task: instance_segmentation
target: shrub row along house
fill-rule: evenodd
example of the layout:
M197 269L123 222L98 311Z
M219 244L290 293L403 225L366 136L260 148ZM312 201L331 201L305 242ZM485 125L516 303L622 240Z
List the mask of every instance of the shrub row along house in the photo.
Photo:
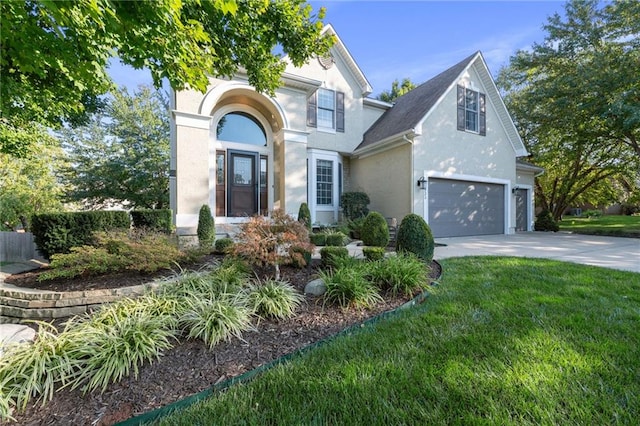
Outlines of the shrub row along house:
M314 59L299 68L289 65L282 76L282 84L273 97L258 93L241 74L230 80L210 78L210 90L205 94L190 90L173 93L171 179L171 202L178 234L195 234L200 206L206 204L211 207L218 229L245 221L246 217L279 209L295 216L302 202L309 204L313 223L330 224L340 219L339 199L342 191L365 191L371 198L370 209L399 220L410 212L424 217L437 237L509 233L532 230L534 176L543 170L517 159L528 155L480 52L475 53L390 104L369 98L372 87L332 27L328 25L324 31L335 36L336 41L328 56Z

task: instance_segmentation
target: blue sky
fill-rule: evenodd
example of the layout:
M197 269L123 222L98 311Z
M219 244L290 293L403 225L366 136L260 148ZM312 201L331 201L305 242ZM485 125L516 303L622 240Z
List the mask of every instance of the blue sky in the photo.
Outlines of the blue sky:
M421 83L458 62L478 50L482 52L491 72L495 76L501 67L507 64L511 55L520 49L527 49L535 42L543 42L545 34L542 27L554 13L564 14L564 1L385 1L327 0L310 2L314 8L325 6L327 10L324 22L332 24L343 42L373 87L372 96L390 88L393 80L408 77L415 83ZM116 83L133 88L140 84L152 84L148 71L133 69L114 64L111 73Z

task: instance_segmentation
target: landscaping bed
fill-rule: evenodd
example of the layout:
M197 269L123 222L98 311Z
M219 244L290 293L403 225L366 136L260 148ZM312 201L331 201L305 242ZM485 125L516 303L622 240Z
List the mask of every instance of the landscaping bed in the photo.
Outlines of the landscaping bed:
M18 424L41 425L109 425L166 405L208 388L223 381L270 362L277 358L330 336L346 328L386 311L394 309L407 301L410 297L385 295L384 299L369 309L344 309L334 306L324 305L321 298L306 296L305 301L292 318L287 320L262 320L256 324L255 330L243 332L242 338L220 343L212 350L200 340L183 340L171 349L164 352L163 356L152 364L143 364L137 378L129 377L108 386L104 393L95 392L84 395L80 390L63 390L55 393L52 401L43 406L35 401L30 402L25 411L13 414ZM141 275L137 273L120 273L98 277L39 283L36 278L40 271L12 276L7 281L14 285L58 291L65 289L69 290L111 288L141 284L168 274ZM282 266L282 277L302 292L306 283L314 277L318 269L318 262L314 261L308 268L300 269ZM440 265L433 261L430 276L433 280L441 274ZM207 262L218 260L215 256L210 256L189 268L197 269ZM271 270L259 268L253 270L258 277L270 276Z

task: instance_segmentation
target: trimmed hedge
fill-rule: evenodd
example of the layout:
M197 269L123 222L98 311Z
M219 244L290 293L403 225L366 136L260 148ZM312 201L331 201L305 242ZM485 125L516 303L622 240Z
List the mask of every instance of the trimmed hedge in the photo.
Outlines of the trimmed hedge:
M386 250L382 247L372 247L366 246L362 248L365 259L369 261L376 261L384 259Z
M134 210L130 212L133 225L134 228L145 229L162 232L169 233L171 232L172 224L172 213L170 209L142 209L138 210Z
M300 206L298 214L298 221L299 221L304 224L306 228L307 228L310 232L312 228L311 219L311 214L307 203L302 203Z
M129 213L125 211L84 211L82 212L70 212L39 214L33 215L31 219L31 229L36 244L41 253L47 258L54 254L63 253L69 253L71 248L86 245L93 245L93 233L97 231L107 231L121 229L129 229L131 225Z
M326 233L321 232L319 233L313 233L309 235L310 241L310 242L316 246L322 246L326 245L327 235Z
M212 249L215 239L216 235L215 230L215 223L209 206L205 204L201 206L199 212L199 216L197 230L197 235L200 247L208 249Z
M335 267L336 261L341 258L348 258L349 256L348 248L344 247L327 246L322 248L320 252L322 263L325 267Z

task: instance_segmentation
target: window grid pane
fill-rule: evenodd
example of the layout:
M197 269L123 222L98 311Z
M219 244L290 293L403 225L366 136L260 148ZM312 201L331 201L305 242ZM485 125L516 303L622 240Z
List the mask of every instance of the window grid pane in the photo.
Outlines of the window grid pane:
M478 92L468 89L465 92L465 124L466 130L477 132L478 130Z
M332 205L333 185L333 162L328 160L317 160L316 179L316 188L317 192L316 196L318 205Z
M318 126L328 128L334 128L335 102L335 95L334 91L325 89L318 89L318 99L317 122Z

